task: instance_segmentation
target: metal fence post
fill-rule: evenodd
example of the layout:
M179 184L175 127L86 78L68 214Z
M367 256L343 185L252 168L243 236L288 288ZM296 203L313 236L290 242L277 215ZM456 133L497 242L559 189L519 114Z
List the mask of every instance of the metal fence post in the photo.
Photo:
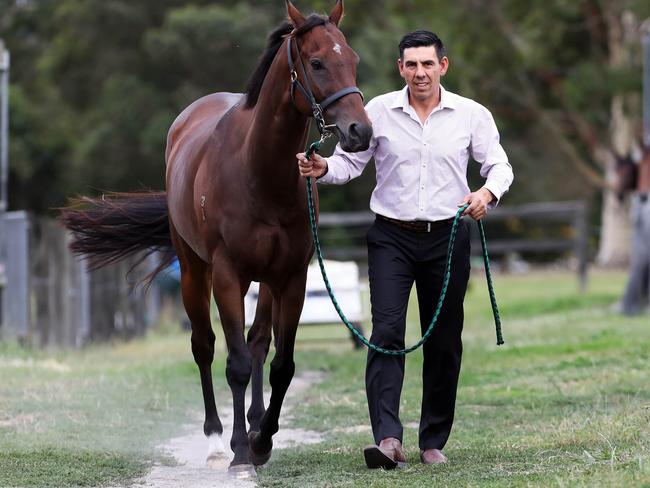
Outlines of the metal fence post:
M6 272L7 280L11 285L3 289L4 307L3 339L9 339L23 341L29 344L30 339L32 316L30 305L30 292L32 284L30 273L31 262L30 249L33 245L30 241L31 220L25 211L7 212L4 217L4 228L8 231L5 237L6 263Z
M650 150L650 17L642 25L641 29L643 52L643 134L644 150Z
M5 219L8 203L7 195L8 169L8 124L9 118L8 114L9 80L10 54L5 48L4 43L0 38L0 335L3 331L3 326L6 322L5 317L5 313L7 305L5 299L6 271L6 244Z

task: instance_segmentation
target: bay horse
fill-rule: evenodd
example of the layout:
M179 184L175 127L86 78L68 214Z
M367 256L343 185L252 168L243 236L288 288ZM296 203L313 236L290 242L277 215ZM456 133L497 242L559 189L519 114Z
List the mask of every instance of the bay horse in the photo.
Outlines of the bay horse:
M269 460L284 397L294 374L294 343L305 294L307 267L314 250L310 231L305 183L299 174L295 154L304 149L312 114L324 125L323 113L344 149L351 152L367 150L373 131L356 84L357 54L350 48L338 26L343 14L343 0L338 0L329 16L304 15L287 0L288 19L272 32L258 66L248 82L245 94L215 93L195 101L178 116L168 132L166 152L166 192L113 193L97 198L80 198L62 212L61 220L73 233L72 251L89 256L91 265L95 268L138 252L165 251L165 258L156 271L162 270L177 254L180 264L183 303L192 326L191 348L200 373L205 412L204 433L211 439L208 462L225 455L221 439L222 425L216 409L211 371L215 339L210 320L210 296L211 290L217 305L227 345L226 377L233 397L234 421L230 445L234 455L229 470L248 470ZM244 297L252 281L261 282L255 318L246 340L244 326ZM263 368L273 333L275 352L270 368L271 397L265 410L263 395ZM252 376L252 402L245 416L245 391ZM251 426L247 434L246 418Z

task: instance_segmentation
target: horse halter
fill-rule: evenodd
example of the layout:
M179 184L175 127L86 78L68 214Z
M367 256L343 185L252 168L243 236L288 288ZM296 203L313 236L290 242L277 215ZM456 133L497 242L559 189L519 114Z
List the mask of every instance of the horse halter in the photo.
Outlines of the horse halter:
M344 88L329 96L319 103L315 99L300 52L300 48L296 38L296 46L298 54L298 59L302 69L305 86L300 82L296 68L293 60L291 44L292 38L289 35L287 45L287 55L291 80L291 97L292 101L296 106L295 95L295 88L298 87L304 97L311 105L313 117L316 121L318 130L323 138L330 136L334 125L325 125L324 112L332 103L349 94L356 93L360 95L363 101L363 94L357 86Z

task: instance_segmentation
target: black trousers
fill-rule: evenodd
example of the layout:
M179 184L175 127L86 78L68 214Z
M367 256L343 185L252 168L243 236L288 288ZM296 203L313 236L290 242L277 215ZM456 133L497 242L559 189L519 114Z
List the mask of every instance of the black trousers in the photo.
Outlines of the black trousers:
M371 342L389 349L405 348L406 313L410 294L414 281L416 285L422 333L428 328L434 314L442 287L451 224L436 227L429 233L418 233L381 220L376 220L367 235L370 286L373 328ZM452 260L451 275L444 304L433 332L423 346L424 361L422 374L423 388L419 434L419 449L443 448L451 432L462 351L461 335L464 317L463 304L470 272L469 230L466 222L461 221L458 227ZM368 350L366 373L366 388L371 424L376 443L389 436L402 440L403 428L399 418L400 397L403 383L405 362L404 356L391 356Z

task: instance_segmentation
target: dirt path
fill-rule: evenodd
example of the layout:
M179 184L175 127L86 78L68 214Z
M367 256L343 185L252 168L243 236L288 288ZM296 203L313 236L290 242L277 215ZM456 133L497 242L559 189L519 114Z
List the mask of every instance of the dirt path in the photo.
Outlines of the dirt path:
M221 464L211 467L206 467L206 456L208 449L208 442L202 431L203 413L198 411L195 413L196 421L186 426L188 435L172 439L159 447L178 462L178 466L164 466L157 463L147 476L136 482L132 487L153 488L175 488L179 487L210 488L220 487L251 488L256 486L255 480L250 478L238 479L228 475L227 468L230 460L226 460ZM274 437L274 450L292 447L296 445L317 443L322 441L322 433L301 429L289 429L282 426L291 416L291 410L296 401L310 386L322 380L323 375L315 372L306 372L294 378L288 391L280 421L280 430ZM232 404L218 406L224 430L223 439L230 457L229 441L232 431ZM268 392L265 397L268 401Z

